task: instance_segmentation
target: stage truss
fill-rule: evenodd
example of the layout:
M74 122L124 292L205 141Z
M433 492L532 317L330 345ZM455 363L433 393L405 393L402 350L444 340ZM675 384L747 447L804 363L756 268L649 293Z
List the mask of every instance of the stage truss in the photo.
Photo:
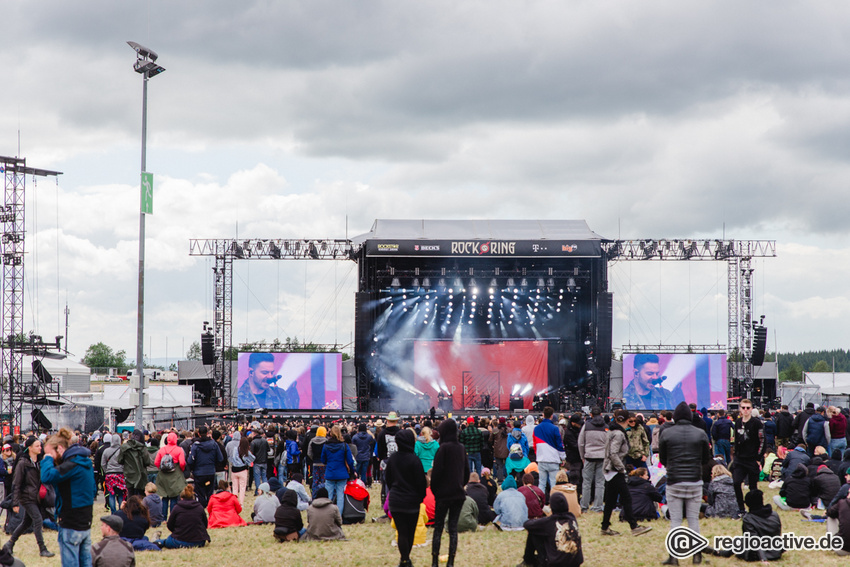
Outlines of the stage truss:
M751 363L753 330L752 295L753 257L776 257L776 242L770 240L683 239L633 239L625 240L602 241L602 247L608 262L627 261L727 261L728 295L728 346L730 383L740 383L749 389L752 385L753 368ZM215 259L214 274L214 332L215 360L213 382L213 405L223 408L233 406L231 393L232 379L230 367L224 356L232 348L232 306L233 278L232 265L234 260L356 260L359 248L347 239L298 239L190 239L190 256L210 256ZM746 364L737 365L731 364L735 358L742 358ZM434 273L436 277L447 275Z

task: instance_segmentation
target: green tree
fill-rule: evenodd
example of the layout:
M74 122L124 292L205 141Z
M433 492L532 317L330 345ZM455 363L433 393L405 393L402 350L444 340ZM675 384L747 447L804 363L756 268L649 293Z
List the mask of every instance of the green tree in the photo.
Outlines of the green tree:
M779 375L779 382L794 381L802 381L802 372L803 370L801 365L795 361L792 361L785 370L781 371Z
M186 360L194 360L198 361L202 360L202 355L201 346L199 341L194 341L190 346L186 353Z
M113 349L102 342L100 342L89 346L81 362L91 368L106 368L111 367L122 368L127 366L126 353L124 350L113 351Z
M178 371L178 367L176 363L171 363L169 366L168 370L172 372L176 372Z
M824 360L819 360L813 365L811 372L831 372L832 369L830 364Z

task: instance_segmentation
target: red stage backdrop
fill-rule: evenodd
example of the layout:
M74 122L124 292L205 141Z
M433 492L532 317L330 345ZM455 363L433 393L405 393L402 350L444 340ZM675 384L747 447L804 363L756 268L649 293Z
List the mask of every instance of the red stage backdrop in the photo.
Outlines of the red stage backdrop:
M414 387L431 397L431 405L437 406L437 390L453 392L453 404L455 411L466 407L477 407L483 396L490 395L491 406L497 405L502 410L509 410L510 398L514 392L523 396L523 408L531 409L533 395L548 388L548 342L530 340L526 341L507 341L493 344L461 343L450 341L414 341Z

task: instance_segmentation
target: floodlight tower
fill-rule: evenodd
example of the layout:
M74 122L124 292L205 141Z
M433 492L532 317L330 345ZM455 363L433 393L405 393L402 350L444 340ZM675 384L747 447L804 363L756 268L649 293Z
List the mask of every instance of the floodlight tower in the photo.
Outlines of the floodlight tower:
M137 55L134 70L143 76L142 130L141 141L141 172L140 197L139 252L138 295L137 330L136 369L136 389L138 398L135 421L136 428L142 428L144 405L144 394L146 383L143 364L144 310L144 269L145 247L145 214L152 214L152 192L153 188L152 175L146 172L147 95L149 78L160 74L166 70L155 62L159 58L156 52L135 42L127 41L128 45L133 48Z

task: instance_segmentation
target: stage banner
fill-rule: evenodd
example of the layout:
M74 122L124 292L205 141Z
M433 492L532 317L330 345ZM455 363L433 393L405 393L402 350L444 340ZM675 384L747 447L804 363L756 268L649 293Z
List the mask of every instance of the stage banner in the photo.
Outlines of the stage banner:
M697 408L718 409L726 409L728 385L727 356L723 354L642 354L625 354L623 358L623 399L628 410L672 409L682 401L696 404Z
M510 395L522 395L524 409L531 409L533 396L548 388L548 343L544 341L524 340L493 343L468 343L449 341L429 341L419 340L414 342L414 387L431 397L431 406L438 407L438 393L451 394L454 410L461 410L467 407L496 407L505 411L510 410Z
M242 409L265 408L269 409L326 410L342 409L342 358L340 353L238 353L238 389L237 408Z

